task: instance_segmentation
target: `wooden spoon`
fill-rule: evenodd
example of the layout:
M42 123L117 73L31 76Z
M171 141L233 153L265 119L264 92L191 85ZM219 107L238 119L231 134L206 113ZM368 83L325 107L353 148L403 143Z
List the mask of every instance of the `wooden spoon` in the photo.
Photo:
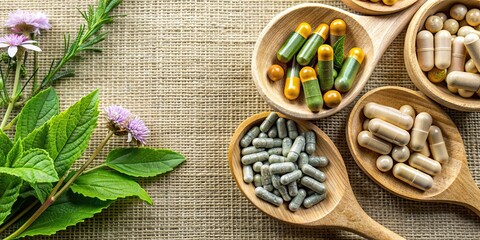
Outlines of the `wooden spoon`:
M339 111L351 103L361 92L381 57L396 36L402 31L416 11L427 0L418 0L416 4L403 12L386 16L362 16L350 13L337 8L322 4L301 4L287 9L274 17L261 33L254 48L252 60L252 72L254 82L261 96L275 109L291 117L299 119L320 119L331 115ZM343 95L343 99L339 106L332 109L323 109L317 113L312 113L305 104L302 92L297 100L291 101L285 98L283 93L284 81L272 82L267 77L267 69L273 64L280 63L276 58L276 53L284 41L301 21L309 22L314 28L321 23L328 23L339 17L347 23L347 36L345 49L347 53L351 47L362 47L366 56L359 73L350 91Z
M342 0L344 4L353 10L357 11L364 14L371 15L384 15L393 13L398 12L407 8L416 2L418 0L400 0L395 4L391 6L386 5L381 2L382 1L375 3L368 0Z
M301 208L297 212L293 213L289 211L285 202L281 207L276 207L256 197L253 184L246 184L243 180L243 176L240 151L241 151L239 142L246 132L254 126L259 125L266 118L269 113L265 112L253 116L244 121L238 128L234 134L230 143L229 150L229 164L232 175L236 182L238 187L251 203L266 214L281 221L292 224L311 227L329 227L338 228L353 232L368 238L383 239L403 239L402 237L389 230L375 221L366 214L357 201L354 195L350 185L346 169L341 155L335 145L325 133L312 123L304 121L296 121L300 131L312 130L316 133L317 139L317 150L316 154L326 156L330 161L329 165L323 169L327 177L326 183L328 194L327 198L323 201L310 209ZM280 117L286 117L285 115L279 114Z
M422 93L399 87L382 87L370 91L360 98L350 114L347 126L347 142L351 152L358 166L373 180L378 184L387 190L397 195L408 199L420 201L443 202L456 204L468 207L478 215L480 215L480 191L469 172L464 145L460 134L455 124L450 118L438 105L433 102ZM422 191L408 185L397 179L390 173L382 173L376 167L376 158L380 155L360 146L357 142L357 137L362 128L363 121L367 118L363 115L363 107L370 102L374 102L390 106L398 109L403 105L407 104L412 106L417 112L427 112L434 118L434 125L438 126L442 131L445 142L449 153L450 159L448 163L442 165L442 172L438 175L434 177L434 183L432 188L426 191Z

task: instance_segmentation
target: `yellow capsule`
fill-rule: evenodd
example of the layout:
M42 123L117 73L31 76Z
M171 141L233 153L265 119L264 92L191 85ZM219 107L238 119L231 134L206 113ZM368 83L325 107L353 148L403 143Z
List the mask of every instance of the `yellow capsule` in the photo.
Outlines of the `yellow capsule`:
M416 116L413 128L411 132L411 140L409 145L412 150L416 151L420 151L424 148L428 136L428 132L433 120L432 119L431 115L425 112L421 112Z
M267 74L270 80L273 81L278 81L282 79L283 79L284 75L284 71L282 67L280 65L276 64L275 64L271 66L270 66L268 70L267 69Z
M445 80L447 76L447 69L439 69L436 67L433 68L433 69L428 72L427 76L429 80L433 83L439 83Z
M391 6L395 4L395 2L396 4L398 0L382 0L384 4Z
M324 101L326 106L330 108L334 108L338 106L341 102L342 100L342 96L338 91L334 90L329 90L331 91L326 92L324 96Z
M341 37L346 35L346 30L347 26L344 20L340 19L336 19L330 23L330 45L333 46L337 41Z
M368 127L370 132L372 132L374 135L394 144L399 146L403 146L407 145L410 140L410 135L407 131L387 122L380 119L372 119L369 123Z
M431 126L429 130L429 133L428 140L431 150L434 159L442 164L445 163L449 160L449 155L443 137L442 132L440 128L436 126Z
M389 143L381 139L374 136L371 132L367 131L361 131L357 137L357 141L359 145L363 147L371 150L378 153L383 154L388 154L390 153L392 149L392 145Z
M294 100L297 99L300 93L301 85L299 75L300 67L296 61L295 57L294 57L291 62L287 70L287 74L285 83L284 92L285 97L290 100Z
M298 25L295 31L295 32L300 34L301 35L305 38L308 38L311 33L311 28L310 24L306 23L307 22L302 22L302 23Z
M393 175L398 179L412 186L422 190L424 191L430 189L433 185L433 178L427 174L424 173L403 163L398 163L394 166L393 171Z
M441 164L438 162L430 158L419 153L413 153L410 157L408 163L409 161L409 165L428 174L432 176L434 176L440 173L442 169Z

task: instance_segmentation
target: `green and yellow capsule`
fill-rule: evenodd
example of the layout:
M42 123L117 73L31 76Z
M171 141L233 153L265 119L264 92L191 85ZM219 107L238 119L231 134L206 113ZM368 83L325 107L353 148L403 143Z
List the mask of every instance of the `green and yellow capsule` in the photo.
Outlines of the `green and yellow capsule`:
M277 53L277 59L281 62L288 63L294 56L301 48L311 33L311 27L308 23L304 22L301 22L296 29L283 44Z
M318 48L324 43L328 36L329 32L329 26L326 24L320 24L308 38L308 39L301 49L296 58L298 63L303 66L304 66L310 63L314 57Z
M335 81L335 89L341 92L346 92L350 90L360 68L361 64L363 61L365 56L363 50L360 48L352 48L349 53L346 59L338 76Z
M333 48L329 45L325 44L318 47L318 59L317 68L318 76L320 83L321 92L325 92L332 89L334 84L334 73L333 75L334 67L334 53Z
M300 67L296 61L294 56L291 62L291 63L288 68L284 90L284 94L286 98L290 100L294 100L298 98L300 91L301 85L299 75Z
M305 95L305 100L309 109L313 112L318 112L322 109L323 105L323 100L315 70L312 68L307 66L302 68L299 73L301 81L303 86L303 90Z
M336 19L330 23L330 45L333 46L342 36L346 36L346 30L347 26L344 20L340 19Z

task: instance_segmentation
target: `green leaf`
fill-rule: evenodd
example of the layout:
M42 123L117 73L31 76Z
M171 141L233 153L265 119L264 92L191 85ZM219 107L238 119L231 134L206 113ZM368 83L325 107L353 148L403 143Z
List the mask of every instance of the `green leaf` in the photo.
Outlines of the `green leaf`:
M136 196L143 200L149 204L153 202L144 189L134 180L120 173L103 169L99 169L94 171L84 174L77 178L75 182L71 186L72 191L76 193L81 194L87 197L97 198L103 201L110 200L114 200L131 196Z
M13 206L18 197L20 188L22 184L22 180L16 177L5 174L0 174L0 225L3 224L4 220L9 216Z
M28 182L35 183L50 182L54 182L59 180L58 176L54 168L53 161L45 150L37 149L32 149L24 153L23 157L11 163L11 168L7 167L0 167L0 173L4 173L16 176Z
M107 157L106 162L107 166L120 172L135 177L151 177L171 171L185 160L184 156L174 151L163 149L139 148L122 148L111 151Z
M7 135L1 130L0 131L0 167L5 166L6 166L7 160L7 156L8 154L11 150L13 146L13 144Z
M23 143L20 139L19 141L15 142L15 144L11 149L7 156L7 160L5 166L6 167L11 167L12 164L20 159L23 155L24 150L23 149Z
M77 223L84 222L85 219L93 217L97 213L108 207L114 201L103 201L93 198L87 198L69 191L65 193L51 206L28 228L18 237L42 235L52 235L58 231L65 230L67 227L76 225Z
M345 40L345 36L341 36L335 43L332 48L333 48L334 52L334 67L337 72L340 72L341 69L343 64L344 58L344 50Z
M49 121L45 123L40 127L36 129L27 135L23 140L24 151L25 151L36 148L42 149L46 149L46 145L48 133L49 123L51 121Z
M51 191L53 188L53 184L49 182L45 183L35 183L37 184L30 183L31 186L34 190L35 195L34 196L42 203L44 203L46 199L49 195Z
M56 170L59 176L63 176L72 165L83 153L87 147L92 133L96 126L99 112L98 111L98 89L83 98L68 109L52 119L49 125L48 133L47 150L54 161Z
M18 120L16 126L15 140L20 138L24 138L35 129L41 126L51 118L59 113L59 104L57 94L53 88L48 88L38 94L28 101L18 116Z

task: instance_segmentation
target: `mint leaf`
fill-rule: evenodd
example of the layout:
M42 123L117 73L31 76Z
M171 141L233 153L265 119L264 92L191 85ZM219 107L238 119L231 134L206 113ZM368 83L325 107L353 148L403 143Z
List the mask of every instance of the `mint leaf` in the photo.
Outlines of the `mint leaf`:
M7 160L7 156L13 146L13 144L7 135L1 130L0 131L0 167L5 166L6 166Z
M49 125L47 145L47 150L54 161L56 170L59 176L63 176L77 159L81 156L86 149L92 133L97 123L98 113L98 89L83 98L68 109L52 119Z
M42 203L44 203L46 199L49 195L52 189L53 189L53 184L50 182L46 182L48 183L35 183L37 184L30 183L30 185L34 190L34 196Z
M6 162L5 167L9 167L15 162L20 159L23 155L23 144L21 140L18 141L14 143L16 144L11 148L11 149L9 153L7 154L7 158Z
M29 227L19 237L42 235L51 235L59 231L64 230L69 226L73 226L80 222L84 222L85 219L93 217L97 213L108 207L114 201L103 201L93 198L87 198L68 191L65 193L51 206Z
M11 175L16 176L28 182L35 183L40 182L54 182L59 180L56 172L54 168L53 161L45 150L37 149L33 149L24 153L22 157L11 163L11 167L0 167L0 173L5 173Z
M76 193L81 194L87 197L97 198L103 201L110 200L114 200L131 196L136 196L143 200L149 204L153 202L143 188L134 180L120 173L103 169L99 169L79 176L71 186L72 191Z
M107 166L120 172L135 177L151 177L171 171L185 160L184 156L174 151L163 149L139 148L122 148L111 151L107 157L106 162Z
M18 116L18 120L16 126L15 140L20 138L24 138L35 129L41 126L51 118L59 113L59 104L57 94L53 88L48 88L35 96L28 101Z
M4 221L10 214L13 206L18 197L20 188L22 184L22 180L16 177L5 174L0 174L0 226Z
M46 149L46 144L48 132L49 124L50 121L45 123L40 127L34 130L26 136L23 140L24 151L26 151L35 148Z
M337 72L340 72L341 69L343 64L344 58L344 50L345 40L345 36L343 36L339 38L332 47L334 51L334 67Z

